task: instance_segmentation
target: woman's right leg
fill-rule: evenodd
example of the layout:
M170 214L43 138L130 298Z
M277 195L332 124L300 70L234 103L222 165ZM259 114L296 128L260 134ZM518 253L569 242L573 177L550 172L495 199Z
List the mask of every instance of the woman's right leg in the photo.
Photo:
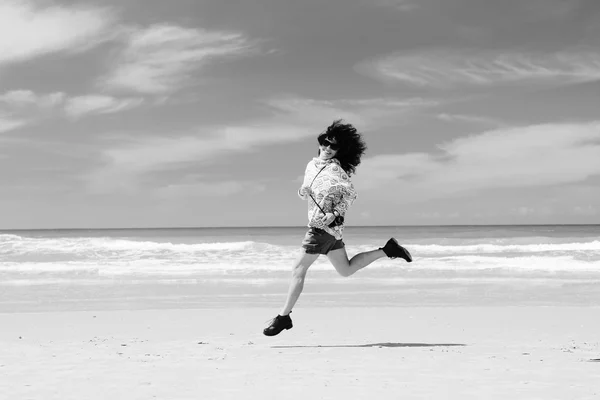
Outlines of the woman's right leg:
M319 254L307 254L303 248L294 263L292 270L292 275L287 296L286 302L279 315L284 316L289 314L296 303L303 290L305 278L309 268L319 256Z
M386 257L386 255L382 249L368 251L357 254L349 260L345 248L340 248L329 252L327 256L336 270L341 276L348 277L352 275L362 268L364 268L380 258Z

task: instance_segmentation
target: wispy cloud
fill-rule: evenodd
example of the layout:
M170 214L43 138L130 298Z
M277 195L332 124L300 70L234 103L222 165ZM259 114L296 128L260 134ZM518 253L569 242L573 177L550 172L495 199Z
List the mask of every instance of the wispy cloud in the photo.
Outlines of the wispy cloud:
M0 64L22 61L46 54L63 51L74 51L84 49L99 43L104 38L108 36L107 29L113 21L113 15L107 9L88 6L69 6L61 5L43 6L38 2L22 0L7 0L0 2Z
M599 210L597 207L590 205L586 205L588 206L577 206L573 207L572 212L573 214L577 215L590 216L594 216L598 214L599 214Z
M61 92L55 92L43 95L39 95L30 90L12 90L0 95L0 103L4 103L5 105L14 109L33 107L43 109L53 108L63 103L65 98L65 94Z
M349 100L340 100L339 105L351 110L360 117L364 124L364 129L375 129L392 125L397 126L406 123L408 120L407 116L420 112L422 110L439 106L444 102L434 99L412 98L403 99L391 98L369 98L371 99Z
M286 96L272 99L264 102L274 111L271 116L249 121L246 124L202 127L184 136L176 137L147 137L139 139L125 139L125 146L108 150L105 154L112 165L132 172L141 173L193 162L201 163L209 162L226 154L254 151L261 146L293 142L314 135L335 119L340 118L350 121L358 126L368 126L371 120L363 115L370 115L371 109L381 107L385 101L380 99L356 100L345 100L334 102ZM394 104L406 110L411 101L388 100L387 105L390 113L394 113L393 108ZM416 102L420 107L422 102ZM347 107L350 102L353 107Z
M369 0L366 2L370 5L382 6L387 7L391 7L404 12L411 11L419 8L418 0Z
M254 182L237 181L233 180L220 181L216 181L205 180L208 178L201 176L191 178L189 176L187 181L182 183L170 184L164 187L159 188L156 192L157 197L165 199L186 199L202 197L215 197L230 196L243 191L246 195L263 191L267 188L264 184L258 184Z
M61 92L57 92L41 95L29 90L15 90L6 92L0 95L0 114L5 116L4 123L4 130L12 130L32 123L40 118L46 117L50 115L59 107L63 104L65 98L65 94Z
M200 165L211 162L225 155L229 155L255 151L259 146L277 142L294 141L298 138L315 132L296 126L259 122L254 125L248 126L208 127L200 128L195 132L179 137L153 137L129 139L120 138L120 146L104 150L103 155L105 165L84 178L92 192L109 192L117 190L136 190L139 177L152 172L169 170L186 167L191 164Z
M41 119L51 117L66 117L74 119L95 114L105 114L125 111L143 104L143 99L136 97L120 98L104 95L94 94L71 97L62 92L56 92L45 94L39 94L30 90L13 90L0 95L0 114L5 116L3 127L7 130L33 123Z
M550 216L554 214L555 210L551 207L547 205L541 205L536 207L530 206L523 206L512 208L508 211L509 214L516 215L520 217L537 216Z
M181 27L172 25L155 25L144 29L132 30L127 40L125 47L115 61L112 72L101 80L100 84L109 88L127 90L150 94L162 94L170 92L182 87L193 72L201 68L211 61L220 58L248 53L252 46L247 38L240 33L208 31Z
M16 129L22 126L26 125L26 121L11 118L7 118L0 116L0 133L5 132Z
M600 175L600 122L579 124L548 124L495 130L457 139L439 146L440 153L417 153L401 155L382 155L364 160L356 180L364 188L386 187L389 191L403 193L399 198L410 201L474 193L481 190L501 188L521 188L575 183L583 181L594 175Z
M114 113L126 110L140 106L143 102L143 99L138 97L134 98L117 98L112 96L102 95L87 95L83 96L70 97L66 102L64 109L66 114L71 118L78 118L93 114L103 114Z
M126 189L127 191L136 189L138 178L151 172L175 169L188 166L192 163L199 165L208 163L226 154L234 154L242 152L250 152L262 145L283 141L293 141L308 133L303 128L290 125L279 125L263 122L258 122L253 126L205 127L178 137L112 138L120 141L120 146L107 149L103 153L105 165L101 168L94 171L84 179L93 192L107 192Z
M419 109L430 102L418 100L382 99L367 99L332 101L318 100L288 96L281 96L263 102L271 109L271 115L234 125L200 127L195 130L181 134L177 137L167 136L126 137L112 138L120 142L119 146L106 149L103 154L105 165L85 178L93 191L109 191L135 187L138 178L150 172L173 169L187 166L191 163L198 164L209 163L226 155L233 156L240 153L256 151L264 146L275 144L291 143L314 136L335 119L341 118L356 125L360 129L376 126L386 116L390 118L398 117L410 109Z
M373 129L391 122L396 123L408 114L428 108L439 106L441 101L433 99L411 98L374 98L342 99L331 101L309 99L290 96L273 99L267 102L272 108L288 113L285 118L294 117L298 119L297 123L305 124L310 122L322 128L324 121L340 118L346 120L363 129Z
M436 118L448 122L461 122L466 123L487 125L495 127L502 127L506 125L505 123L495 119L483 116L456 114L441 113L441 114L436 115Z
M600 80L600 53L595 51L561 52L551 54L506 52L502 53L484 52L437 51L425 53L387 56L372 63L360 64L358 70L382 79L402 82L418 86L449 87L460 85L479 85L486 86L520 82L536 82L554 84L586 82Z
M127 165L133 169L142 171L155 169L160 169L165 166L192 161L197 162L209 162L226 154L254 151L261 146L294 142L315 134L336 118L354 121L359 124L365 123L359 114L345 109L332 102L287 96L268 100L263 102L271 108L272 115L248 121L240 124L205 127L198 128L196 132L184 137L175 138L155 137L142 139L143 143L136 143L133 147L116 149L107 153L116 164ZM131 150L137 155L132 157ZM131 160L138 160L135 164Z

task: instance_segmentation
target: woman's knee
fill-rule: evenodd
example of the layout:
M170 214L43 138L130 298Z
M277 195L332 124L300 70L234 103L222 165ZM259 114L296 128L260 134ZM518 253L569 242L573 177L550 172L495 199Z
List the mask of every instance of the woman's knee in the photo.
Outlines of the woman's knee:
M309 268L319 255L315 255L306 253L303 253L295 262L292 268L292 273L293 277L298 278L304 278L307 273Z
M295 265L292 269L292 274L293 278L300 279L304 279L308 271L309 266L301 265L303 264L297 264L299 265Z
M336 271L340 276L345 277L349 277L351 274L349 272L345 271L342 269L336 269Z
M344 277L348 277L348 276L352 275L350 268L350 263L348 259L346 254L345 249L340 249L338 250L334 250L328 253L328 257L331 263L338 274Z
M352 275L349 262L345 259L341 258L342 259L336 258L334 259L330 258L330 260L336 271L340 276L344 277L348 277Z
M348 267L349 266L343 266L337 267L339 266L334 266L336 271L340 276L344 277L348 277L352 275L352 273Z

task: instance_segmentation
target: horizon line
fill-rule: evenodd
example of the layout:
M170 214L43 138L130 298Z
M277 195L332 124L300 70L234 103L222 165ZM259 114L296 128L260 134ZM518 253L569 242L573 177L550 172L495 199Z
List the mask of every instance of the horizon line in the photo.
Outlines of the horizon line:
M83 230L174 230L197 229L262 229L285 228L307 228L307 225L278 225L268 226L193 226L187 227L183 226L165 227L108 227L100 228L96 227L82 228L70 228L66 227L58 228L7 228L9 229L0 228L0 232L27 231L72 230L70 231ZM346 225L345 228L388 228L392 227L397 228L442 227L511 227L562 226L600 226L600 223L544 223L542 224L430 224L408 225Z

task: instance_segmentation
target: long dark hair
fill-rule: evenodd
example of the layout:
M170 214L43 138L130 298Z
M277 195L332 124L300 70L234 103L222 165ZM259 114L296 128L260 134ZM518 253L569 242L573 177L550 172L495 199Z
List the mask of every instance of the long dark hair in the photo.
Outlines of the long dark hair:
M339 161L341 166L348 175L353 175L361 161L361 157L365 152L367 147L360 133L350 124L344 124L341 119L335 121L322 133L317 137L320 144L325 138L334 139L340 147L336 154L335 158Z

